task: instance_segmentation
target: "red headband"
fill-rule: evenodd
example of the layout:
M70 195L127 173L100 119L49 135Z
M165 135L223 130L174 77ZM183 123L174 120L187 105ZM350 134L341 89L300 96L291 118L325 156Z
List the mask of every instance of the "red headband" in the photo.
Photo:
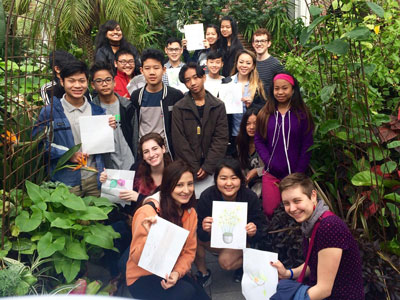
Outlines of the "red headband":
M293 86L295 85L294 80L294 78L290 75L282 73L278 74L273 78L273 81L276 81L278 79L282 79L287 81Z

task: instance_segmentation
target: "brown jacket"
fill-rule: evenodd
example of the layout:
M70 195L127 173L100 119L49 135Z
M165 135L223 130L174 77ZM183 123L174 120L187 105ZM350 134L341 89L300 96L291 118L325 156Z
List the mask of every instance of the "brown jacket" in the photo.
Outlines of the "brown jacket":
M197 172L201 167L207 174L213 174L218 161L224 157L226 152L228 141L228 123L224 103L206 91L204 111L202 120L201 120L195 103L189 92L179 101L174 105L172 115L172 139L176 158L184 159L191 167L193 172Z

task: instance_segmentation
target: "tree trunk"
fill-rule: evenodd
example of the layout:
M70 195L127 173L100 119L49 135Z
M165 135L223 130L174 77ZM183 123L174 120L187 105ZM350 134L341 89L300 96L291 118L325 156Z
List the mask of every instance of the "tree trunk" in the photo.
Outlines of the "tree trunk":
M83 58L88 60L90 64L91 63L94 61L95 52L94 54L94 43L91 36L90 31L89 29L88 32L79 34L78 32L77 36L77 40L79 47L83 48L84 54Z

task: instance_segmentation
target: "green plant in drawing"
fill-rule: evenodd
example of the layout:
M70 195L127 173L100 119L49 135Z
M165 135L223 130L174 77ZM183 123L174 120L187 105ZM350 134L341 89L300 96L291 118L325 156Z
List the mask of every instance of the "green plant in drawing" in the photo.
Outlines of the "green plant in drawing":
M224 243L228 244L232 243L233 239L233 231L235 227L241 220L242 219L238 216L241 210L241 206L237 206L233 209L225 208L219 217L219 225L222 230Z

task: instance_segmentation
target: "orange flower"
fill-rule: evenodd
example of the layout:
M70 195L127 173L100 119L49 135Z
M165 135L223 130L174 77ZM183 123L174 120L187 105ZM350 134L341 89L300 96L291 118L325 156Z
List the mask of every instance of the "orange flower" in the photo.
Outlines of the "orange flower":
M94 168L90 167L87 166L87 164L88 156L84 156L82 153L82 155L79 159L78 157L78 164L76 165L70 165L66 167L73 169L71 170L74 171L75 171L80 169L92 172L98 172L98 170Z
M6 130L5 134L1 134L0 136L2 140L5 140L5 143L8 145L12 145L17 143L18 141L16 134L13 133L7 130ZM0 146L4 145L2 144L4 143L0 143Z

